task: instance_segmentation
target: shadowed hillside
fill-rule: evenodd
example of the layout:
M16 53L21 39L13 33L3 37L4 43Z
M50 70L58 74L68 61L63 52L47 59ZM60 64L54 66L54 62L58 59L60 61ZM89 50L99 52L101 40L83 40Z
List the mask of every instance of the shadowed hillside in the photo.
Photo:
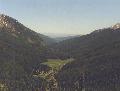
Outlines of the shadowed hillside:
M62 42L55 46L58 50L64 53L66 53L71 57L75 58L76 60L71 63L64 66L60 73L58 75L59 84L61 89L66 89L65 91L107 91L118 91L120 90L119 86L120 88L120 54L119 56L120 50L120 28L110 28L112 27L104 29L97 30L87 35L86 35L68 40Z
M41 62L45 61L46 57L45 56L46 47L44 42L43 42L41 37L35 32L28 28L23 25L16 20L8 16L1 14L0 17L0 84L5 85L6 83L6 85L9 90L10 91L31 91L33 87L31 87L32 81L31 75L30 75L33 69L35 69Z

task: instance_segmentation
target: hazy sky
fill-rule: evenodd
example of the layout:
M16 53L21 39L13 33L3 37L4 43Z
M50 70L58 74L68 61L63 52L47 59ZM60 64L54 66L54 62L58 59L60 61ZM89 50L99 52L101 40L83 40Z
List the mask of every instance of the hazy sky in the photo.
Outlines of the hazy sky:
M41 33L54 33L81 34L85 34L90 32L96 29L107 27L112 25L118 22L120 22L120 0L0 0L0 12L8 15L14 18L15 18L25 25L34 30Z

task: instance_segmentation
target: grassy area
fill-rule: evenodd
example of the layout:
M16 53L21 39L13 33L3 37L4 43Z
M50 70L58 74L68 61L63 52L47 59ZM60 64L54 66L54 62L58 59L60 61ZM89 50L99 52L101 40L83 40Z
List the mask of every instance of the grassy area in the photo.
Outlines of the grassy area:
M46 86L50 86L54 88L57 88L58 84L57 80L55 76L61 69L62 67L68 63L72 62L74 59L68 59L64 60L58 59L48 59L47 62L41 63L44 65L46 65L52 68L53 69L51 69L47 72L41 71L38 75L34 75L32 76L37 77L43 79L44 79ZM52 82L53 85L51 85ZM48 89L47 91L49 91Z
M6 85L5 84L1 84L0 82L0 91L8 91L8 89Z
M68 59L64 60L58 59L48 59L48 61L41 64L47 65L53 69L53 70L57 70L57 71L61 69L62 67L68 63L73 61L73 59Z

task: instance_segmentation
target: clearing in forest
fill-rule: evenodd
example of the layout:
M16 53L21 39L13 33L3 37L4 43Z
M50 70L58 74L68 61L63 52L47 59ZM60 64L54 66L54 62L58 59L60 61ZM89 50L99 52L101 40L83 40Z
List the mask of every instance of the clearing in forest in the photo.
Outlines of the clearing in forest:
M74 59L70 58L70 59L63 60L59 59L48 59L48 61L41 64L46 65L50 67L54 70L59 71L62 67L68 63L72 62Z

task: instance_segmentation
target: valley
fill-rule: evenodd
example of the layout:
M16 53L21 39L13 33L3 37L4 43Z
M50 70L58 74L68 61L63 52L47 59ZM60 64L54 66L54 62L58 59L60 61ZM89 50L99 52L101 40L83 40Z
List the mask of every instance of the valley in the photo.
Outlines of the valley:
M120 24L118 23L111 27L100 29L94 31L89 34L71 37L66 38L60 38L59 42L55 39L50 37L33 31L25 26L15 19L6 15L2 14L0 16L0 91L120 91L120 57L119 52L120 54Z
M50 69L50 70L47 71L43 70L39 71L39 69L37 70L33 76L39 78L37 79L41 79L45 80L46 84L46 89L45 87L46 91L55 91L59 90L58 82L56 78L56 76L58 73L62 68L64 66L68 63L72 62L74 60L72 59L61 60L59 59L48 59L48 61L40 64L42 65L46 65L51 68Z

